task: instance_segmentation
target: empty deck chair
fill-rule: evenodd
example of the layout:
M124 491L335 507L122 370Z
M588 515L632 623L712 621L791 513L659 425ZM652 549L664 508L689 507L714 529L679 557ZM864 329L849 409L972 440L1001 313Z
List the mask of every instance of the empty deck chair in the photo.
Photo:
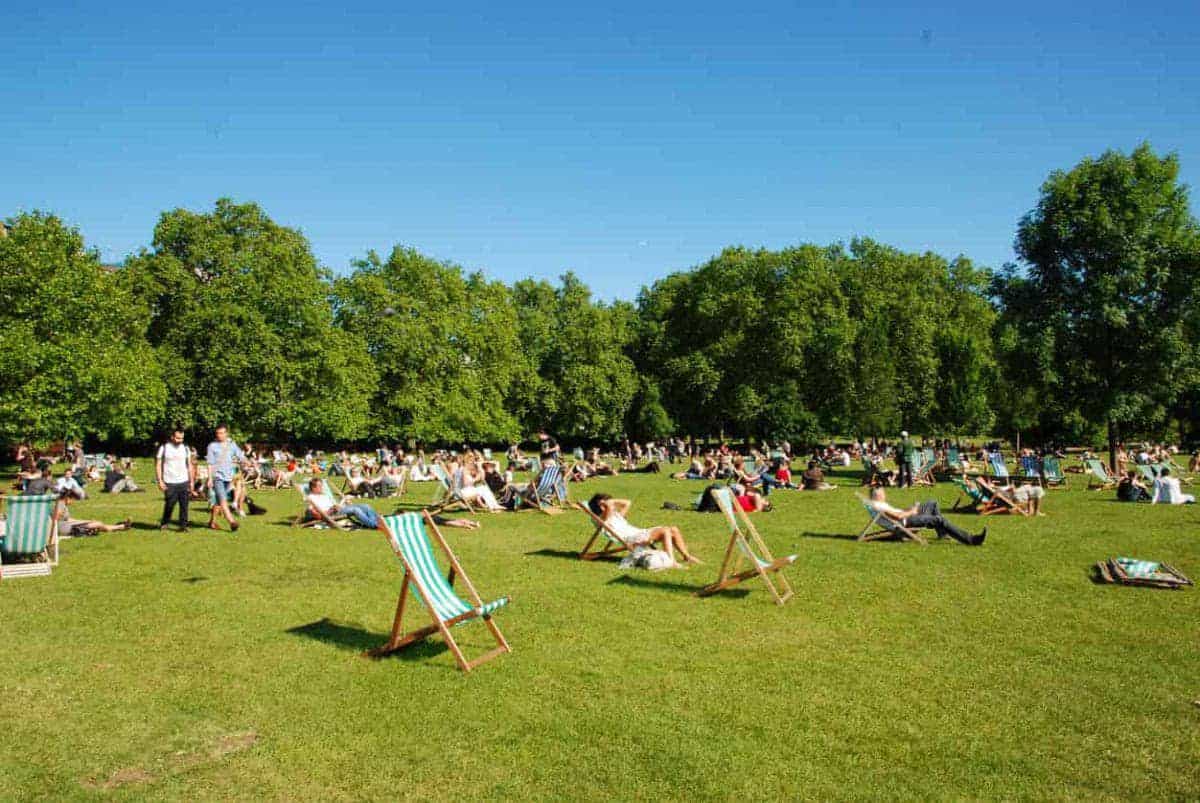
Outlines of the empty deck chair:
M1102 582L1173 589L1178 589L1193 585L1192 581L1176 569L1168 564L1123 557L1115 557L1097 563L1094 568L1098 576Z
M1116 486L1116 481L1109 475L1107 469L1101 461L1097 459L1087 459L1085 463L1093 479L1089 481L1088 490L1095 490L1110 489Z
M511 650L492 617L493 612L509 603L511 599L506 596L485 604L437 527L429 513L412 512L387 516L381 519L379 527L404 567L404 574L390 637L386 644L367 653L372 658L388 655L421 641L439 631L453 653L461 671L468 672L483 663ZM450 628L474 619L482 619L498 644L495 648L472 661L467 660L453 637ZM430 614L434 624L405 633L403 627L406 599L414 586L416 595ZM430 541L430 532L452 567L446 577L442 575ZM461 578L467 592L465 601L452 587L456 577Z
M3 537L0 537L0 580L22 577L50 575L53 567L58 565L58 551L57 524L52 515L56 498L51 494L9 497L6 502L7 515ZM34 558L36 562L12 562L17 556L23 559Z
M923 545L927 545L927 541L916 531L890 519L874 508L870 500L860 495L855 494L870 517L868 523L858 535L857 540L864 541L884 540L894 538L901 540L910 540Z
M559 464L555 462L550 462L543 465L539 474L534 488L523 497L526 503L536 507L544 513L550 514L561 512L561 507L567 503L568 495L565 481Z
M1022 479L1026 480L1030 480L1039 485L1042 485L1042 474L1040 462L1036 456L1022 456L1020 459L1020 466Z
M1042 464L1044 484L1049 488L1066 488L1068 485L1068 481L1057 458L1047 456L1043 458Z
M963 473L960 453L958 449L952 447L947 449L946 460L946 469L948 473Z
M721 488L713 491L713 495L730 528L730 537L717 579L699 591L698 596L709 596L739 584L756 576L761 578L778 605L782 605L793 596L793 590L788 579L782 570L795 562L797 555L775 558L744 511L736 503L729 488ZM748 564L749 568L743 569L743 564Z
M1002 453L998 452L992 452L988 454L988 463L993 479L1001 481L1006 485L1010 480L1010 476L1004 459Z

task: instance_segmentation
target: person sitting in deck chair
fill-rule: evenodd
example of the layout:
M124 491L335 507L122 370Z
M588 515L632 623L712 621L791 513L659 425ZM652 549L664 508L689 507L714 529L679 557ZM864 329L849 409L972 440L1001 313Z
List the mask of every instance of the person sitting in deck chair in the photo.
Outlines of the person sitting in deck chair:
M770 501L761 493L749 486L734 483L729 487L739 507L747 513L769 511L773 509Z
M1178 478L1172 476L1169 468L1164 467L1155 481L1151 504L1161 503L1174 505L1185 504L1191 504L1195 502L1195 496L1182 493Z
M679 566L675 554L677 549L687 563L696 564L702 563L689 550L678 527L667 525L663 525L646 528L639 528L629 523L625 517L632 505L631 500L614 498L607 494L597 493L586 503L592 513L605 522L611 531L633 551L639 548L646 548L655 543L661 543L669 558Z
M875 511L900 524L910 528L935 530L939 537L950 537L959 542L971 546L978 546L983 544L987 534L987 527L977 535L972 535L951 523L942 515L937 501L933 500L924 501L903 510L894 507L887 502L885 490L881 487L877 486L872 488L870 496L870 505Z
M1010 484L1004 485L994 485L986 477L979 476L974 479L974 483L984 490L991 497L995 497L998 492L1007 496L1027 515L1046 516L1041 510L1041 501L1045 496L1046 492L1044 488L1039 485L1028 483L1017 485Z

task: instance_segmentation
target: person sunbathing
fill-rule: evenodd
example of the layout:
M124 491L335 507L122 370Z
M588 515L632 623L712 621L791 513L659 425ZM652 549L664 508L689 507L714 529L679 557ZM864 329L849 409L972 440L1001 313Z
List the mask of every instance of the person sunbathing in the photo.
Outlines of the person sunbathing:
M461 481L460 492L462 499L469 503L481 504L490 512L501 512L505 509L499 502L486 481L485 472L474 463L469 461L460 467L456 467L456 462L452 460L446 467L448 476L454 477L454 471L461 471Z
M626 516L632 505L631 500L614 498L607 494L597 493L586 503L592 513L604 522L614 534L632 550L657 543L661 543L669 558L679 566L675 555L676 549L688 564L699 564L703 563L691 553L678 527L667 525L661 525L648 528L638 528L627 521Z
M107 524L98 520L73 519L70 514L70 506L75 500L75 496L69 491L64 491L59 494L51 517L58 523L58 537L75 537L94 536L103 533L128 530L132 525L132 519L126 518L121 524Z
M742 510L748 513L753 512L762 512L772 510L771 502L762 494L750 487L739 484L732 484L730 489L737 503Z
M992 484L988 479L982 476L974 478L974 483L986 493L990 499L1002 494L1012 500L1019 509L1027 514L1032 515L1045 516L1041 511L1041 502L1046 492L1042 486L1026 483L1016 486L1010 484L1001 486Z
M987 534L987 527L977 535L971 535L947 520L941 512L937 500L931 500L920 502L907 509L899 509L887 503L885 489L877 486L871 489L870 507L877 513L905 527L919 529L934 529L939 537L950 537L959 542L971 546L978 546L983 544Z

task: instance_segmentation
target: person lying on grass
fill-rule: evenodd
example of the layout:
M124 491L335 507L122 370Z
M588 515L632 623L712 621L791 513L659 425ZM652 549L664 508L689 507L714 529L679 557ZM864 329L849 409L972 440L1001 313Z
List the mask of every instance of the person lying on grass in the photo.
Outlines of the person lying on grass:
M729 487L735 499L741 509L747 513L768 511L772 510L772 504L765 496L751 487L735 483Z
M640 547L648 547L656 543L660 543L671 560L680 565L675 555L677 550L687 563L700 565L701 561L691 554L678 527L667 525L661 525L648 528L639 528L629 523L625 517L632 505L631 500L614 498L607 494L597 493L587 503L592 513L605 522L611 531L633 551Z
M133 522L128 517L120 524L107 524L98 520L75 519L70 516L70 506L76 497L68 490L64 490L58 496L52 516L58 524L58 537L95 536L102 532L111 532L129 530Z
M1041 510L1041 504L1046 492L1041 486L1027 483L1015 486L1011 484L1002 486L994 485L986 478L978 475L973 481L990 496L994 497L999 492L1010 498L1027 514L1041 516L1046 516ZM972 481L968 479L968 484Z
M931 500L920 502L907 509L899 509L887 503L885 490L879 486L872 488L870 496L870 506L876 512L906 527L918 529L926 528L935 530L939 537L950 537L959 542L971 546L982 546L987 534L986 527L977 535L971 535L951 523L942 515L937 501Z
M333 528L343 529L342 523L333 518L339 514L349 517L356 524L369 529L377 529L379 522L378 513L368 505L359 503L351 504L342 504L332 503L331 497L324 493L325 481L319 478L315 478L309 482L308 509L306 513L306 521L320 521ZM469 519L451 519L436 515L432 518L439 525L467 529L480 529L480 523Z

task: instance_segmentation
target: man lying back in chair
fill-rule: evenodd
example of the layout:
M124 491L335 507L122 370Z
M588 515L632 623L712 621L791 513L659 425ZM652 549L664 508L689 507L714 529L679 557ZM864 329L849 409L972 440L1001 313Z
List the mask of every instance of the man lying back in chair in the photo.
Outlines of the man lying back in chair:
M878 486L871 489L870 506L877 512L907 527L919 529L927 528L935 530L939 537L950 537L963 544L973 546L982 545L987 535L986 527L977 535L972 535L951 523L942 515L937 501L933 500L923 501L903 511L887 503L884 489Z

